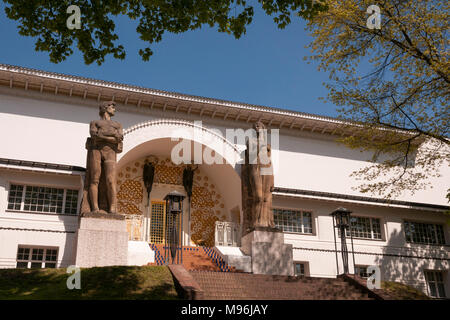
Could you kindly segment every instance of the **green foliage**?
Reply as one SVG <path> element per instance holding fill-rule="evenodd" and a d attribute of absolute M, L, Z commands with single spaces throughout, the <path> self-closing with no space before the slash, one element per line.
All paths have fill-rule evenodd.
<path fill-rule="evenodd" d="M 178 299 L 172 277 L 168 268 L 161 266 L 127 267 L 119 266 L 115 267 L 104 267 L 81 269 L 81 289 L 68 289 L 66 283 L 69 276 L 64 268 L 58 269 L 0 269 L 0 300 L 30 299 L 35 300 L 64 300 L 93 299 L 97 300 L 112 299 L 138 299 L 159 300 Z"/>
<path fill-rule="evenodd" d="M 57 63 L 62 61 L 72 54 L 75 45 L 83 55 L 86 64 L 96 63 L 100 65 L 105 61 L 105 57 L 111 54 L 118 59 L 124 59 L 126 54 L 124 47 L 116 42 L 120 39 L 115 31 L 116 26 L 113 20 L 120 15 L 124 15 L 133 20 L 139 21 L 136 31 L 147 46 L 138 51 L 143 60 L 148 60 L 153 53 L 150 45 L 161 41 L 165 32 L 180 33 L 201 28 L 203 25 L 216 26 L 219 32 L 225 32 L 239 39 L 246 31 L 246 26 L 252 22 L 255 8 L 244 0 L 132 0 L 128 1 L 112 0 L 60 0 L 56 1 L 40 0 L 27 1 L 17 0 L 3 0 L 7 4 L 5 11 L 8 18 L 20 22 L 19 29 L 19 34 L 37 38 L 35 47 L 37 51 L 49 52 L 50 61 Z M 274 14 L 274 20 L 281 29 L 290 22 L 290 18 L 293 13 L 306 18 L 310 18 L 325 7 L 318 2 L 310 0 L 270 1 L 259 0 L 258 2 L 268 14 Z M 66 11 L 70 5 L 77 5 L 81 12 L 81 29 L 68 30 L 66 23 L 69 16 Z"/>
<path fill-rule="evenodd" d="M 319 69 L 329 73 L 331 82 L 327 84 L 329 100 L 341 107 L 341 118 L 351 123 L 352 136 L 346 137 L 340 140 L 351 148 L 374 152 L 373 164 L 354 173 L 354 177 L 363 181 L 358 189 L 363 192 L 369 192 L 388 197 L 397 195 L 404 190 L 414 191 L 431 186 L 429 178 L 441 176 L 438 168 L 449 165 L 450 157 L 449 123 L 450 119 L 450 109 L 448 32 L 450 25 L 448 17 L 450 6 L 449 1 L 427 0 L 389 0 L 375 3 L 371 0 L 346 0 L 334 1 L 328 0 L 328 10 L 310 19 L 308 27 L 314 39 L 309 46 L 313 54 L 310 59 L 319 63 Z M 365 25 L 369 16 L 365 11 L 373 3 L 381 8 L 381 29 L 370 29 Z"/>
<path fill-rule="evenodd" d="M 440 0 L 388 0 L 381 2 L 370 0 L 257 0 L 259 4 L 281 29 L 287 26 L 293 17 L 301 17 L 309 20 L 308 28 L 314 40 L 309 46 L 312 52 L 310 59 L 319 62 L 319 70 L 328 72 L 331 82 L 326 85 L 329 90 L 329 100 L 341 107 L 341 118 L 349 122 L 353 134 L 342 139 L 343 143 L 352 148 L 373 152 L 373 164 L 353 173 L 354 178 L 363 181 L 358 190 L 388 197 L 397 195 L 405 190 L 415 191 L 430 186 L 429 177 L 440 177 L 439 168 L 450 163 L 450 109 L 448 31 L 450 27 L 448 16 L 450 2 Z M 32 1 L 5 0 L 7 18 L 20 21 L 19 30 L 20 35 L 36 37 L 36 50 L 49 52 L 50 60 L 57 64 L 71 55 L 75 46 L 82 52 L 86 64 L 102 64 L 109 53 L 118 59 L 125 59 L 125 48 L 117 42 L 114 18 L 121 14 L 139 22 L 136 31 L 147 45 L 138 52 L 145 61 L 153 54 L 150 45 L 161 41 L 165 32 L 178 33 L 198 29 L 207 24 L 240 39 L 253 19 L 254 7 L 243 0 L 174 0 L 170 1 L 146 0 L 121 1 L 117 0 L 65 1 L 36 0 Z M 66 10 L 69 5 L 78 5 L 81 10 L 81 30 L 69 30 L 66 25 L 67 16 Z M 381 8 L 381 29 L 370 29 L 365 25 L 369 16 L 365 10 L 374 3 Z"/>

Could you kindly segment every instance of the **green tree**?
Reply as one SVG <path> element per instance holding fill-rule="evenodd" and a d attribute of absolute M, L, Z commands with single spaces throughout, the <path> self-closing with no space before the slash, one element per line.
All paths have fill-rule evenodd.
<path fill-rule="evenodd" d="M 45 0 L 4 0 L 6 6 L 5 11 L 8 18 L 19 22 L 19 34 L 37 38 L 35 45 L 36 50 L 49 52 L 50 60 L 55 63 L 61 62 L 72 54 L 75 45 L 83 55 L 86 64 L 96 63 L 100 65 L 104 62 L 106 56 L 111 54 L 118 59 L 124 59 L 126 54 L 125 49 L 119 42 L 114 19 L 121 15 L 127 16 L 131 19 L 139 21 L 136 31 L 147 46 L 138 51 L 144 60 L 148 60 L 153 53 L 149 45 L 161 41 L 165 32 L 180 33 L 201 28 L 203 25 L 216 26 L 219 32 L 226 32 L 239 39 L 246 31 L 246 26 L 252 22 L 254 7 L 244 0 L 131 0 L 127 1 L 115 0 L 57 0 L 53 1 Z M 259 5 L 269 14 L 274 14 L 274 21 L 281 27 L 287 25 L 294 13 L 305 18 L 309 18 L 325 8 L 322 4 L 309 0 L 280 1 L 270 0 L 266 1 L 258 0 Z M 81 29 L 70 30 L 66 23 L 69 16 L 67 9 L 71 4 L 80 7 L 81 17 Z"/>
<path fill-rule="evenodd" d="M 308 20 L 308 28 L 313 38 L 310 47 L 312 54 L 309 58 L 319 64 L 319 70 L 330 74 L 328 99 L 340 107 L 341 116 L 349 125 L 342 128 L 354 133 L 339 140 L 352 148 L 373 151 L 373 164 L 353 174 L 363 182 L 358 189 L 363 192 L 377 193 L 386 197 L 393 196 L 404 190 L 416 191 L 428 186 L 427 178 L 440 175 L 438 168 L 450 164 L 449 123 L 450 119 L 448 41 L 450 5 L 448 1 L 428 0 L 266 0 L 257 0 L 267 15 L 271 15 L 280 29 L 291 23 L 292 18 L 298 16 Z M 19 34 L 36 37 L 36 50 L 49 52 L 51 62 L 59 62 L 71 55 L 75 44 L 84 55 L 85 63 L 103 63 L 106 56 L 110 54 L 119 59 L 125 59 L 125 48 L 119 44 L 113 17 L 123 15 L 140 20 L 136 32 L 149 45 L 138 52 L 145 61 L 152 55 L 150 44 L 161 41 L 164 32 L 178 33 L 197 29 L 204 25 L 217 26 L 218 32 L 226 32 L 239 39 L 252 21 L 254 7 L 243 0 L 207 0 L 139 1 L 95 0 L 87 1 L 3 0 L 7 5 L 5 11 L 9 18 L 20 22 Z M 69 30 L 66 25 L 68 5 L 80 6 L 82 26 L 81 30 Z M 367 7 L 377 4 L 381 12 L 381 29 L 369 29 Z"/>
<path fill-rule="evenodd" d="M 438 168 L 449 165 L 450 157 L 449 123 L 450 119 L 449 96 L 449 18 L 448 14 L 450 3 L 446 1 L 422 0 L 342 0 L 336 1 L 326 0 L 329 9 L 308 20 L 308 28 L 314 40 L 309 46 L 313 54 L 308 58 L 319 63 L 319 69 L 329 73 L 330 81 L 327 85 L 329 92 L 328 99 L 339 106 L 342 119 L 351 121 L 353 134 L 340 140 L 352 148 L 374 151 L 373 164 L 352 174 L 363 182 L 358 189 L 363 192 L 377 193 L 386 197 L 394 196 L 405 190 L 415 191 L 429 186 L 428 177 L 441 175 Z M 371 4 L 379 5 L 381 16 L 381 29 L 372 29 L 367 26 L 369 15 L 366 11 Z"/>

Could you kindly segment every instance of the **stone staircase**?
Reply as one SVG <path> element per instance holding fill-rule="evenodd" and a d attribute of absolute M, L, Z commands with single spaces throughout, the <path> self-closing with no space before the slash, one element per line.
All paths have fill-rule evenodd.
<path fill-rule="evenodd" d="M 368 295 L 351 284 L 345 281 L 341 278 L 322 278 L 300 277 L 259 275 L 244 273 L 200 271 L 196 270 L 188 272 L 199 286 L 203 292 L 203 299 L 208 300 L 373 300 Z"/>
<path fill-rule="evenodd" d="M 205 271 L 228 272 L 237 272 L 234 268 L 227 265 L 225 261 L 220 257 L 214 249 L 209 247 L 191 246 L 185 246 L 181 249 L 183 250 L 182 260 L 182 264 L 186 270 L 190 271 L 192 270 Z M 151 249 L 155 251 L 155 262 L 147 265 L 164 265 L 164 245 L 160 244 L 149 244 Z"/>
<path fill-rule="evenodd" d="M 183 270 L 184 274 L 177 282 L 191 281 L 201 292 L 200 299 L 211 300 L 372 300 L 367 293 L 342 278 L 320 278 L 285 276 L 259 275 L 240 272 L 229 266 L 225 262 L 213 248 L 196 246 L 198 247 L 183 247 L 183 258 L 182 265 L 178 265 L 178 269 Z M 156 244 L 150 244 L 151 249 L 155 251 L 155 263 L 148 265 L 164 265 L 164 245 Z"/>

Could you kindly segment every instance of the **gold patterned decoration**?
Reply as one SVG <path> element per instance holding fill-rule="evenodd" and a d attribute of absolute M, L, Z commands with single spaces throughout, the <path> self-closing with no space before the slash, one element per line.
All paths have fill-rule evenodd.
<path fill-rule="evenodd" d="M 139 209 L 140 204 L 142 204 L 143 200 L 143 187 L 141 182 L 136 180 L 127 179 L 119 185 L 119 192 L 117 193 L 118 205 L 118 210 L 122 213 L 135 215 L 138 214 L 142 214 L 142 210 Z M 118 176 L 120 177 L 121 172 Z"/>
<path fill-rule="evenodd" d="M 127 180 L 125 182 L 120 185 L 120 190 L 119 188 L 118 196 L 121 200 L 134 202 L 141 203 L 143 199 L 143 189 L 141 184 L 139 181 Z"/>
<path fill-rule="evenodd" d="M 134 162 L 126 165 L 117 175 L 117 179 L 118 191 L 117 195 L 118 201 L 118 211 L 127 215 L 126 220 L 127 229 L 129 236 L 129 240 L 142 240 L 142 226 L 143 222 L 142 215 L 144 187 L 142 180 L 142 170 L 140 162 Z"/>
<path fill-rule="evenodd" d="M 214 196 L 206 187 L 198 186 L 197 187 L 194 183 L 192 194 L 191 204 L 192 208 L 211 208 L 215 206 L 215 202 Z"/>
<path fill-rule="evenodd" d="M 191 217 L 192 219 L 192 239 L 195 243 L 202 242 L 209 246 L 214 246 L 214 234 L 216 221 L 225 221 L 226 219 L 224 212 L 224 204 L 220 201 L 221 195 L 214 190 L 214 185 L 207 182 L 210 179 L 199 171 L 197 178 L 194 181 L 191 207 L 192 213 Z"/>
<path fill-rule="evenodd" d="M 214 246 L 215 221 L 226 221 L 225 206 L 223 202 L 223 198 L 210 178 L 202 172 L 200 168 L 195 173 L 191 208 L 192 230 L 191 234 L 193 242 L 197 243 L 201 242 L 208 246 Z M 145 206 L 144 201 L 144 186 L 142 180 L 142 175 L 145 158 L 132 161 L 120 170 L 117 176 L 118 190 L 118 207 L 119 211 L 128 215 L 132 215 L 136 218 L 131 219 L 127 219 L 127 227 L 129 230 L 130 237 L 136 238 L 137 231 L 136 215 L 141 215 Z M 184 165 L 174 165 L 169 158 L 153 157 L 152 161 L 155 166 L 155 170 L 154 187 L 160 184 L 165 184 L 182 185 L 182 177 Z M 139 221 L 138 225 L 140 226 L 142 222 L 142 217 Z"/>
<path fill-rule="evenodd" d="M 169 184 L 178 185 L 182 185 L 182 177 L 184 166 L 176 166 L 170 161 L 163 161 L 155 166 L 155 183 Z"/>

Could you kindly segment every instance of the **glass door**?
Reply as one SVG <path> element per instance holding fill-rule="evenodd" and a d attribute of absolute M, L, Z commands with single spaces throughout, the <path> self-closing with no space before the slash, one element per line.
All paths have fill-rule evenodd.
<path fill-rule="evenodd" d="M 151 201 L 151 207 L 149 228 L 149 242 L 156 244 L 164 244 L 164 240 L 166 215 L 165 201 Z"/>

